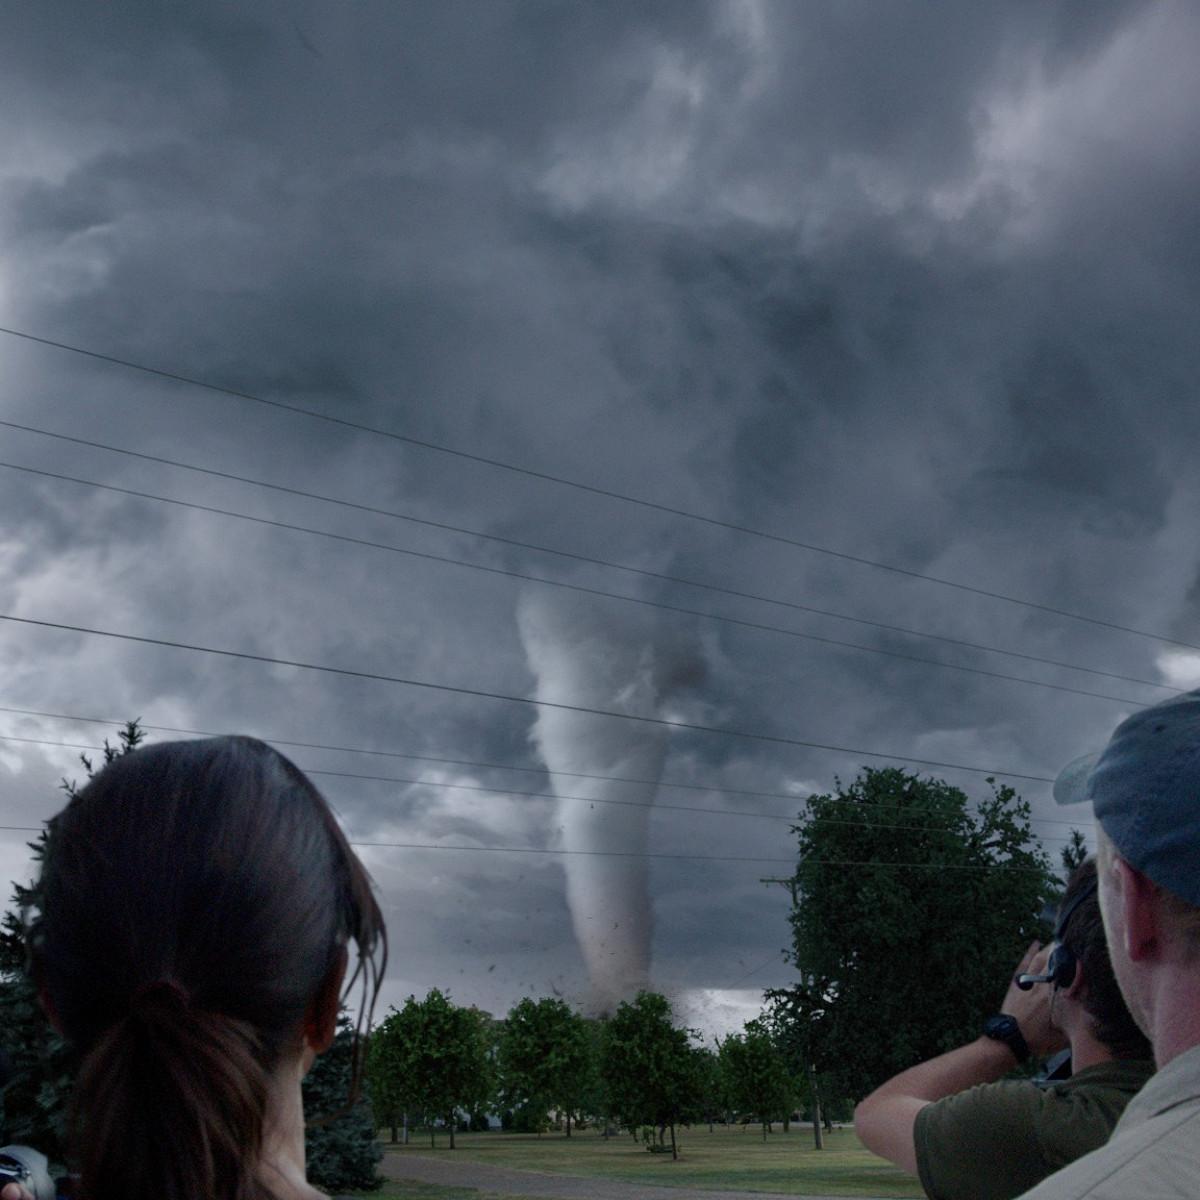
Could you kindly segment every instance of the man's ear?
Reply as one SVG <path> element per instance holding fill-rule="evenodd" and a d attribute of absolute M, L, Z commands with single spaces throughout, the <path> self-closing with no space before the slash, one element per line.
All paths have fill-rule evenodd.
<path fill-rule="evenodd" d="M 1076 959 L 1074 975 L 1072 981 L 1062 989 L 1065 996 L 1074 1001 L 1079 1002 L 1088 989 L 1082 967 L 1082 962 Z"/>
<path fill-rule="evenodd" d="M 1144 874 L 1117 855 L 1112 859 L 1123 926 L 1124 949 L 1131 962 L 1143 961 L 1155 954 L 1159 946 L 1159 916 L 1160 890 Z"/>
<path fill-rule="evenodd" d="M 307 1043 L 316 1054 L 324 1053 L 332 1043 L 336 1034 L 342 987 L 347 969 L 348 955 L 345 946 L 340 946 L 334 961 L 321 984 L 307 1011 L 304 1026 L 304 1032 Z"/>

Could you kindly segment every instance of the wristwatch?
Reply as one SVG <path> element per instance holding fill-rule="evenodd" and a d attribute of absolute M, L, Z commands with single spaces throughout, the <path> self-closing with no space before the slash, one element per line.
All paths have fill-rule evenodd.
<path fill-rule="evenodd" d="M 999 1014 L 988 1019 L 983 1028 L 984 1036 L 1002 1042 L 1007 1045 L 1014 1055 L 1018 1063 L 1023 1063 L 1030 1058 L 1030 1050 L 1016 1019 L 1009 1014 Z"/>

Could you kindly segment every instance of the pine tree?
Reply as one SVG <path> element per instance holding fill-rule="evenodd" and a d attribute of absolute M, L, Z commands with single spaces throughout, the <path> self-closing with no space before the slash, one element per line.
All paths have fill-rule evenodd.
<path fill-rule="evenodd" d="M 309 1183 L 327 1192 L 376 1190 L 384 1181 L 375 1168 L 384 1154 L 379 1142 L 370 1103 L 362 1092 L 351 1101 L 351 1093 L 355 1048 L 355 1035 L 352 1023 L 344 1013 L 339 1018 L 338 1032 L 331 1047 L 316 1059 L 303 1084 L 304 1109 L 308 1123 L 306 1130 L 306 1166 Z"/>
<path fill-rule="evenodd" d="M 1082 864 L 1088 856 L 1088 849 L 1083 833 L 1077 828 L 1072 828 L 1069 835 L 1068 842 L 1060 849 L 1060 856 L 1063 868 L 1068 874 Z"/>
<path fill-rule="evenodd" d="M 40 884 L 37 878 L 30 885 L 14 884 L 11 906 L 0 922 L 0 1047 L 10 1060 L 12 1075 L 1 1091 L 4 1142 L 30 1145 L 42 1151 L 58 1167 L 65 1161 L 66 1123 L 70 1090 L 77 1064 L 76 1054 L 49 1023 L 38 1000 L 28 958 L 27 941 L 36 928 L 40 906 Z M 117 745 L 104 742 L 104 764 L 133 751 L 146 736 L 135 719 L 119 729 Z M 48 842 L 48 831 L 44 828 L 29 846 L 39 873 Z M 79 757 L 89 779 L 95 774 L 91 759 L 84 753 Z M 63 779 L 61 786 L 68 796 L 76 795 L 77 783 Z"/>

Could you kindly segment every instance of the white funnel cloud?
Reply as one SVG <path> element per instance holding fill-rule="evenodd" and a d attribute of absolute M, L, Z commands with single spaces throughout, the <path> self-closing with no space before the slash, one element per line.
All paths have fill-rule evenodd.
<path fill-rule="evenodd" d="M 564 856 L 568 899 L 575 934 L 588 971 L 594 1006 L 606 1012 L 649 983 L 653 918 L 648 888 L 647 839 L 649 819 L 667 749 L 668 727 L 540 707 L 532 733 L 558 794 L 562 848 L 570 853 Z M 518 603 L 518 624 L 528 660 L 536 678 L 535 699 L 541 703 L 576 705 L 641 716 L 661 717 L 663 700 L 680 687 L 703 679 L 703 663 L 692 641 L 661 636 L 653 619 L 633 617 L 618 622 L 595 603 L 530 591 Z M 609 778 L 582 778 L 558 772 L 646 781 L 632 784 Z"/>

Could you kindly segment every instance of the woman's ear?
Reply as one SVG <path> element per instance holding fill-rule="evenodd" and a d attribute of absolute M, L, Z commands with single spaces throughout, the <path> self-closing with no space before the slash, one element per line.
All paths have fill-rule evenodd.
<path fill-rule="evenodd" d="M 317 1054 L 323 1053 L 332 1043 L 336 1034 L 342 987 L 347 969 L 348 955 L 345 946 L 340 946 L 334 961 L 311 1003 L 305 1018 L 304 1031 L 306 1041 L 311 1049 Z"/>

